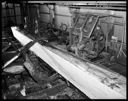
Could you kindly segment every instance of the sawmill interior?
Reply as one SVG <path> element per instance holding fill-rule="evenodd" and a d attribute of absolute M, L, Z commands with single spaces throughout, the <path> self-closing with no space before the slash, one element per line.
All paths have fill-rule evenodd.
<path fill-rule="evenodd" d="M 1 73 L 2 77 L 1 81 L 2 89 L 2 99 L 126 99 L 126 92 L 127 94 L 126 85 L 126 56 L 127 58 L 126 51 L 126 2 L 124 1 L 40 1 L 2 0 L 1 7 L 2 5 L 2 15 L 1 19 L 2 25 L 2 71 Z"/>

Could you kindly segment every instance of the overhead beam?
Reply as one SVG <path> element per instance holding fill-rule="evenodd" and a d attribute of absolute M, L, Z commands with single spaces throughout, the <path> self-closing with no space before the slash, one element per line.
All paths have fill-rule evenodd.
<path fill-rule="evenodd" d="M 104 4 L 126 4 L 126 1 L 28 1 L 28 3 L 42 3 L 40 4 L 47 3 L 52 3 L 61 4 L 72 5 L 70 4 L 75 5 L 81 5 L 94 4 L 99 4 L 97 3 Z"/>

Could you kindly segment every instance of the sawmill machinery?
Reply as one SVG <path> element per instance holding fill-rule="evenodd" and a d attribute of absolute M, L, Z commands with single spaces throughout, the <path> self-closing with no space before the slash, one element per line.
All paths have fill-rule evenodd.
<path fill-rule="evenodd" d="M 114 23 L 110 30 L 107 34 L 103 31 L 102 23 L 105 18 L 119 18 L 123 19 L 123 17 L 114 15 L 94 13 L 89 12 L 85 13 L 77 12 L 73 12 L 72 17 L 72 24 L 71 28 L 68 28 L 68 24 L 62 23 L 58 27 L 54 23 L 54 15 L 50 15 L 52 16 L 49 23 L 45 23 L 40 20 L 39 9 L 37 9 L 37 17 L 33 18 L 33 19 L 28 15 L 24 17 L 24 25 L 20 26 L 10 26 L 11 34 L 12 34 L 10 40 L 8 38 L 2 39 L 2 98 L 5 99 L 64 99 L 82 99 L 126 99 L 126 62 L 122 63 L 119 59 L 122 51 L 124 60 L 126 60 L 126 53 L 122 48 L 122 44 L 117 47 L 117 53 L 111 49 L 113 43 L 117 43 L 117 39 L 113 35 Z M 108 41 L 110 41 L 110 45 L 108 47 Z M 48 9 L 52 12 L 51 8 Z M 117 62 L 118 61 L 118 66 L 116 62 Z M 121 69 L 124 68 L 124 70 Z"/>
<path fill-rule="evenodd" d="M 52 44 L 47 43 L 47 44 L 44 45 L 39 42 L 38 42 L 34 44 L 29 50 L 33 52 L 39 57 L 47 63 L 56 71 L 67 80 L 74 85 L 81 91 L 85 94 L 87 94 L 88 97 L 92 99 L 114 99 L 116 98 L 121 99 L 125 99 L 126 92 L 125 91 L 126 78 L 123 76 L 115 72 L 114 72 L 102 65 L 93 63 L 87 60 L 83 60 L 64 50 L 60 47 L 59 46 L 55 46 Z M 12 31 L 13 31 L 15 37 L 24 45 L 29 42 L 33 40 L 31 39 L 24 34 L 19 31 L 16 27 L 12 27 Z M 19 38 L 19 36 L 21 37 L 23 38 Z M 94 83 L 95 81 L 95 85 Z M 93 89 L 94 88 L 96 89 Z M 104 90 L 105 89 L 107 90 Z"/>
<path fill-rule="evenodd" d="M 101 67 L 94 63 L 91 63 L 91 59 L 92 60 L 100 56 L 100 55 L 105 49 L 106 36 L 104 34 L 102 30 L 101 26 L 99 22 L 101 18 L 106 17 L 108 17 L 108 15 L 106 16 L 94 14 L 86 13 L 88 14 L 77 14 L 79 15 L 74 24 L 74 25 L 71 30 L 71 33 L 67 32 L 67 26 L 64 24 L 61 25 L 59 29 L 54 27 L 51 23 L 48 23 L 45 31 L 43 31 L 45 34 L 44 38 L 43 36 L 39 38 L 39 37 L 36 32 L 34 36 L 30 32 L 20 28 L 15 27 L 11 27 L 14 36 L 21 44 L 26 46 L 18 50 L 12 58 L 3 65 L 3 74 L 4 78 L 6 77 L 6 73 L 16 74 L 18 73 L 22 74 L 22 72 L 26 70 L 27 72 L 30 76 L 33 81 L 40 85 L 46 85 L 42 88 L 46 87 L 52 87 L 51 84 L 56 79 L 63 77 L 69 82 L 71 83 L 90 98 L 94 99 L 105 98 L 125 98 L 125 79 L 124 77 L 120 75 L 108 70 L 103 66 Z M 42 73 L 42 71 L 38 65 L 39 59 L 38 60 L 35 58 L 39 57 L 53 68 L 53 70 L 49 68 L 52 72 L 49 77 L 49 70 L 45 68 Z M 20 64 L 24 64 L 19 68 L 16 64 L 16 66 L 11 66 L 12 63 L 17 60 L 20 56 L 20 54 L 23 58 L 19 60 L 23 62 Z M 100 90 L 102 92 L 97 92 L 98 88 L 95 92 L 92 88 L 96 87 L 93 85 L 90 87 L 89 85 L 95 81 L 101 87 Z M 27 96 L 23 94 L 24 89 L 25 89 L 23 85 L 23 90 L 21 90 L 21 94 L 28 98 L 31 96 Z M 91 74 L 86 74 L 87 72 L 92 73 L 96 76 L 89 75 Z M 37 27 L 38 22 L 36 22 L 35 27 Z M 74 75 L 78 75 L 77 79 Z M 6 80 L 2 81 L 5 83 L 5 81 L 8 82 Z M 18 68 L 18 69 L 14 69 L 14 67 Z M 57 74 L 54 74 L 56 70 Z M 105 87 L 106 91 L 103 90 Z M 81 78 L 81 73 L 83 77 Z M 98 80 L 97 82 L 97 78 L 98 76 Z M 82 79 L 82 83 L 80 80 Z M 91 89 L 91 92 L 89 92 L 90 90 Z M 30 50 L 31 52 L 28 51 Z M 73 72 L 70 71 L 75 71 Z M 24 85 L 26 84 L 21 84 Z M 108 92 L 109 89 L 109 94 Z"/>

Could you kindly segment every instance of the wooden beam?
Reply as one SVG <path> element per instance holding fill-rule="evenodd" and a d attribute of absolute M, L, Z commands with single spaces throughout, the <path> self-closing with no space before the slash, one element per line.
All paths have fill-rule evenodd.
<path fill-rule="evenodd" d="M 47 63 L 57 72 L 70 82 L 75 86 L 89 97 L 89 98 L 94 99 L 126 99 L 126 78 L 118 74 L 96 65 L 88 62 L 82 61 L 74 57 L 67 53 L 47 46 L 43 46 L 37 42 L 30 48 L 30 51 L 34 52 L 35 54 Z M 11 27 L 14 37 L 21 42 L 22 45 L 24 45 L 33 40 L 31 39 L 22 32 L 18 31 L 17 27 Z M 113 86 L 114 85 L 116 86 Z"/>

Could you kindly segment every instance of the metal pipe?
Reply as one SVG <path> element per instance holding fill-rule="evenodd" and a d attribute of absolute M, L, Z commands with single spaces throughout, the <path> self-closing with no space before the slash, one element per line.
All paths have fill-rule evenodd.
<path fill-rule="evenodd" d="M 89 38 L 93 32 L 99 20 L 99 16 L 98 16 L 94 25 L 91 31 L 90 32 L 89 36 L 87 37 Z"/>
<path fill-rule="evenodd" d="M 104 21 L 99 21 L 102 23 L 112 24 L 122 26 L 124 26 L 124 23 L 120 23 L 116 22 L 113 23 Z"/>
<path fill-rule="evenodd" d="M 80 12 L 80 14 L 84 14 L 82 15 L 88 14 L 96 16 L 99 16 L 100 18 L 107 17 L 113 17 L 122 18 L 124 17 L 117 15 L 119 16 L 115 15 L 106 14 L 104 13 L 105 14 L 97 13 L 93 13 L 89 12 L 83 13 L 85 12 Z M 79 12 L 75 12 L 73 13 L 77 13 Z"/>
<path fill-rule="evenodd" d="M 81 32 L 83 29 L 83 28 L 86 24 L 89 16 L 88 14 L 83 25 L 81 28 Z M 82 32 L 80 34 L 79 41 L 79 45 L 81 43 L 83 36 L 83 32 Z"/>
<path fill-rule="evenodd" d="M 78 16 L 73 26 L 74 26 L 74 27 L 70 29 L 70 34 L 69 32 L 70 36 L 69 34 L 70 38 L 70 44 L 69 45 L 71 46 L 73 41 L 72 38 L 72 34 L 75 28 L 75 27 L 80 15 L 78 15 Z M 72 20 L 72 22 L 73 22 L 73 21 Z"/>
<path fill-rule="evenodd" d="M 126 11 L 126 7 L 118 8 L 120 7 L 95 7 L 83 6 L 82 5 L 80 6 L 76 5 L 78 6 L 70 6 L 71 7 L 77 8 L 75 7 L 77 7 L 89 9 L 102 10 L 117 10 Z M 69 7 L 69 6 L 68 6 L 68 7 Z"/>
<path fill-rule="evenodd" d="M 3 69 L 4 69 L 10 64 L 16 60 L 19 56 L 21 54 L 18 54 L 15 56 L 10 60 L 6 62 L 2 68 Z"/>
<path fill-rule="evenodd" d="M 122 16 L 112 15 L 103 15 L 105 16 L 100 16 L 100 18 L 109 17 L 113 17 L 120 18 L 124 18 Z"/>

